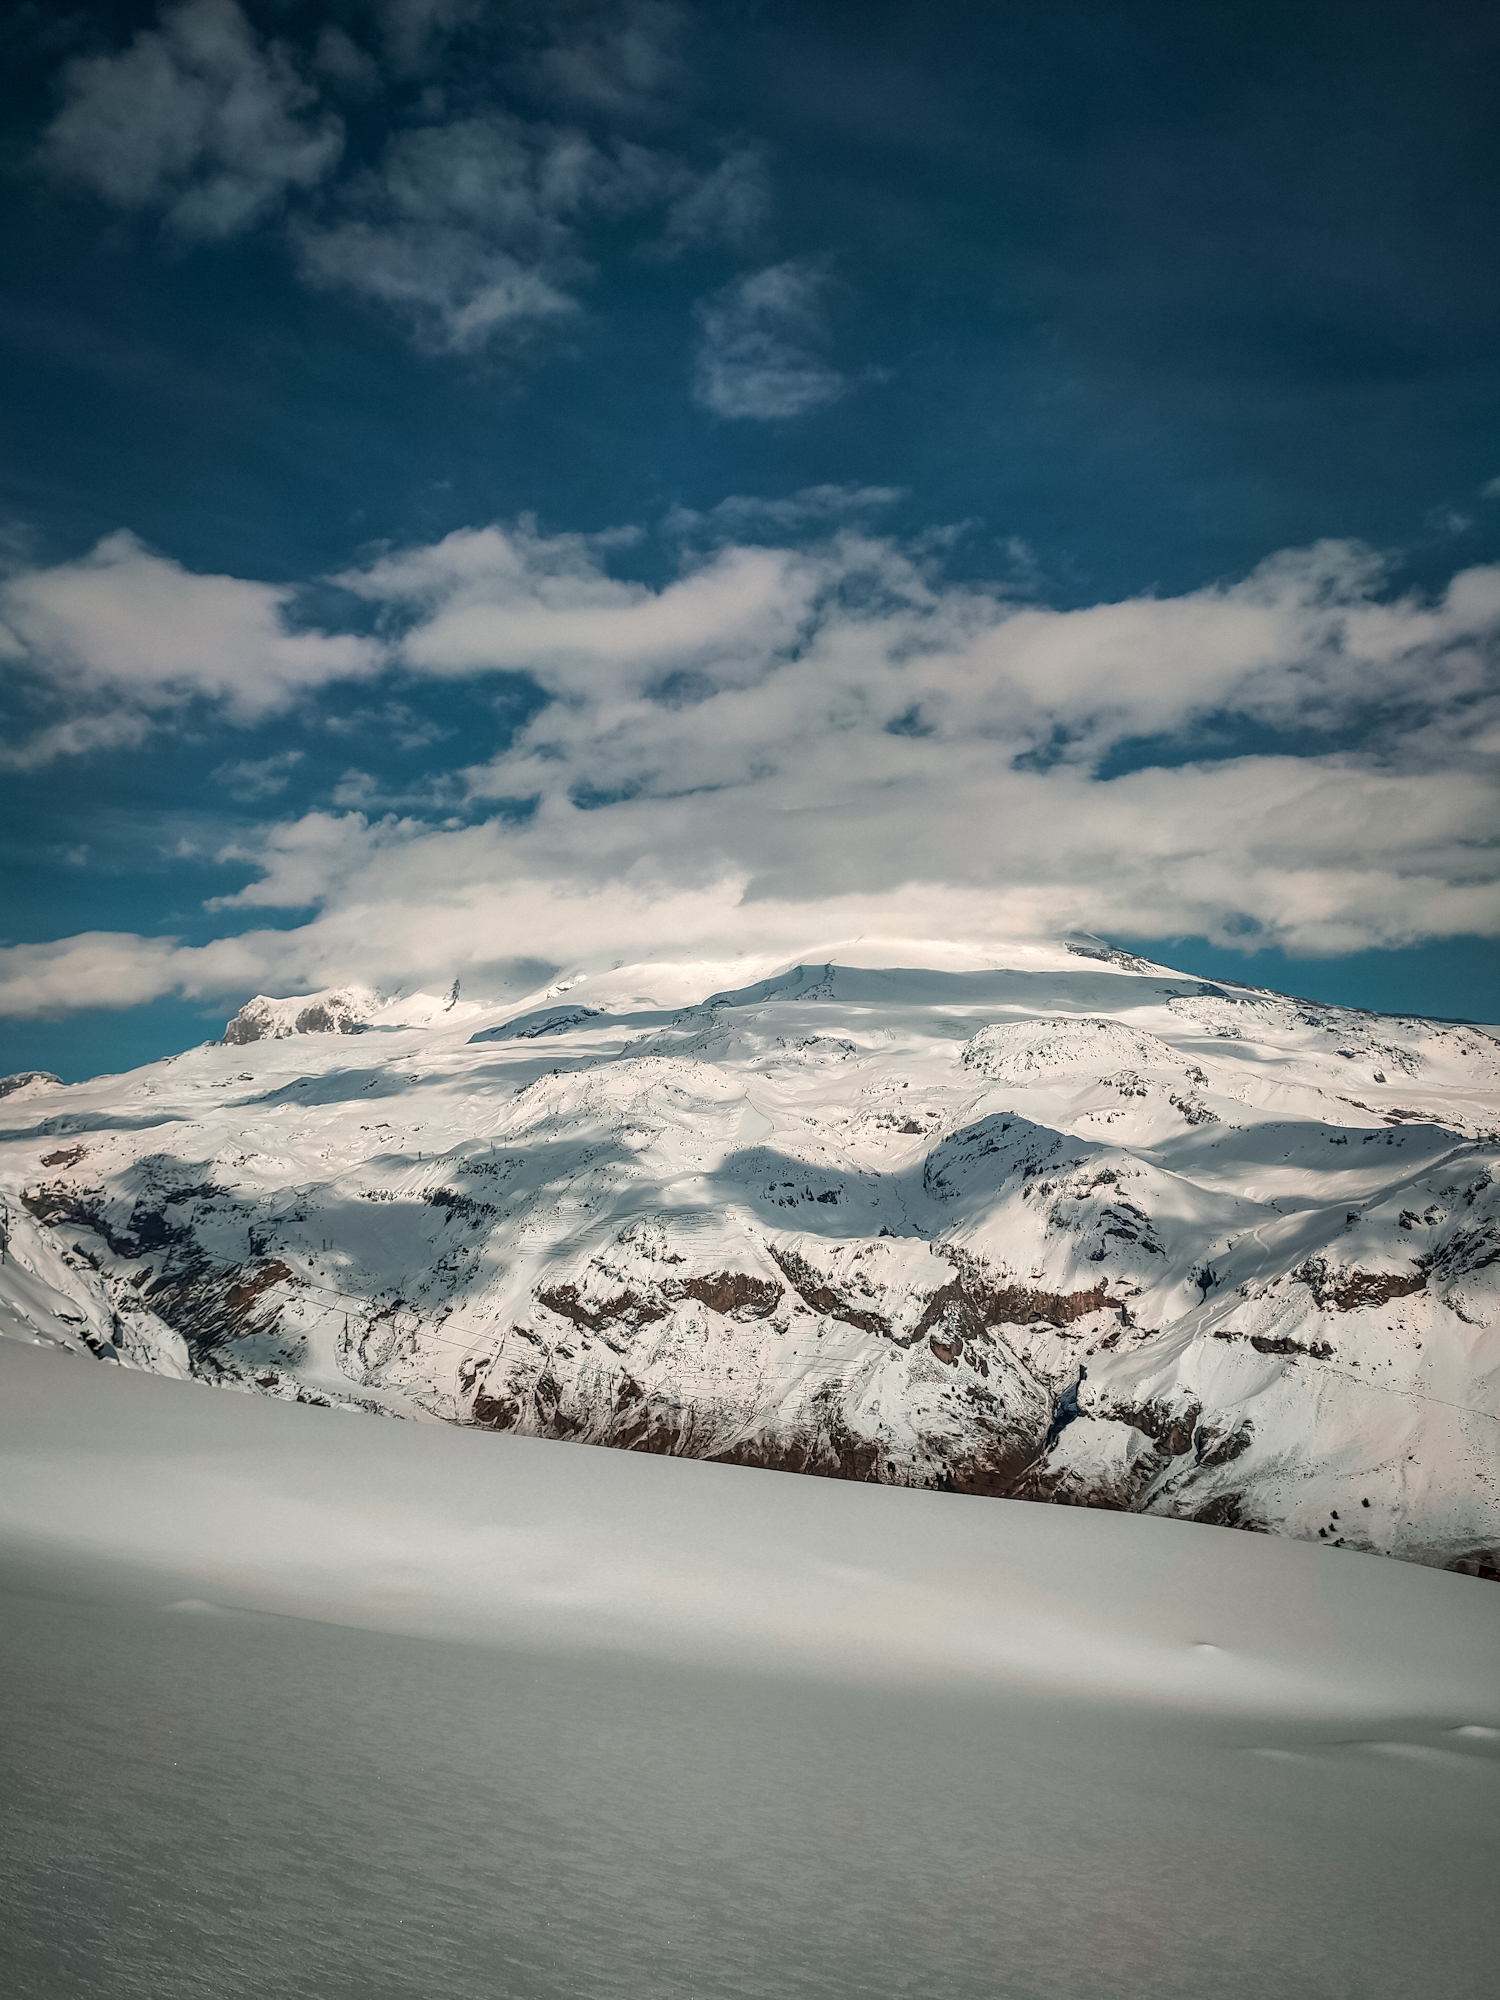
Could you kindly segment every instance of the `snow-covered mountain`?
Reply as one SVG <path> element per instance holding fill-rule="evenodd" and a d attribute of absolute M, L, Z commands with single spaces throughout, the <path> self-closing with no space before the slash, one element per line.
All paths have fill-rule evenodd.
<path fill-rule="evenodd" d="M 746 1465 L 1148 1512 L 1281 1532 L 1487 1574 L 1500 1562 L 1500 1042 L 1470 1026 L 1372 1015 L 1194 979 L 1092 944 L 1021 944 L 1007 951 L 868 939 L 780 965 L 644 965 L 572 978 L 506 1008 L 422 995 L 395 1002 L 356 989 L 249 1003 L 219 1042 L 129 1074 L 70 1087 L 36 1076 L 5 1094 L 0 1167 L 12 1221 L 0 1286 L 0 1330 L 136 1366 L 288 1397 Z"/>

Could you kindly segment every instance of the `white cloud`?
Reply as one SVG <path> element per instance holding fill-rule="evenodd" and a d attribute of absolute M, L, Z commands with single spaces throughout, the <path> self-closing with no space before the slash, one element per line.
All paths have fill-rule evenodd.
<path fill-rule="evenodd" d="M 379 648 L 364 638 L 290 629 L 286 615 L 296 593 L 292 589 L 220 575 L 195 575 L 119 530 L 78 561 L 18 571 L 0 584 L 0 651 L 12 675 L 24 673 L 64 715 L 25 735 L 16 731 L 0 751 L 0 764 L 23 769 L 88 749 L 119 747 L 141 740 L 154 717 L 199 697 L 219 702 L 230 721 L 250 722 L 285 708 L 304 692 L 333 680 L 367 674 L 381 662 Z"/>
<path fill-rule="evenodd" d="M 371 773 L 352 767 L 342 774 L 332 793 L 333 803 L 341 809 L 367 811 L 378 805 L 382 790 L 379 780 Z"/>
<path fill-rule="evenodd" d="M 343 147 L 340 119 L 319 106 L 316 91 L 300 76 L 284 44 L 262 42 L 234 0 L 186 0 L 163 11 L 158 28 L 143 30 L 118 54 L 77 58 L 64 69 L 65 102 L 43 136 L 37 159 L 44 172 L 83 185 L 121 209 L 161 208 L 168 228 L 185 238 L 210 239 L 235 235 L 276 208 L 289 190 L 310 188 L 332 171 Z"/>
<path fill-rule="evenodd" d="M 480 824 L 430 823 L 455 803 L 451 770 L 410 803 L 426 817 L 368 816 L 392 800 L 363 772 L 346 773 L 339 810 L 259 829 L 224 855 L 254 865 L 257 879 L 215 905 L 221 914 L 310 907 L 307 923 L 196 948 L 114 939 L 0 952 L 0 1011 L 101 1004 L 120 953 L 134 968 L 118 989 L 232 997 L 254 988 L 463 978 L 481 992 L 519 963 L 792 951 L 859 932 L 980 938 L 1081 928 L 1331 953 L 1469 932 L 1499 936 L 1500 566 L 1462 571 L 1439 596 L 1391 598 L 1378 561 L 1350 543 L 1281 553 L 1239 583 L 1059 612 L 944 579 L 888 542 L 840 529 L 812 548 L 727 545 L 656 590 L 608 575 L 610 537 L 544 536 L 525 524 L 455 534 L 430 547 L 390 553 L 343 580 L 407 629 L 391 643 L 410 672 L 445 676 L 525 669 L 551 698 L 501 755 L 466 772 L 469 814 L 509 802 Z M 1359 746 L 1312 755 L 1246 754 L 1099 779 L 1099 760 L 1132 736 L 1177 737 L 1224 715 Z"/>
<path fill-rule="evenodd" d="M 478 352 L 499 334 L 524 332 L 576 310 L 571 291 L 589 275 L 575 226 L 586 217 L 635 212 L 661 199 L 681 174 L 675 161 L 624 142 L 604 149 L 579 132 L 530 124 L 497 112 L 483 116 L 399 133 L 388 142 L 380 167 L 357 177 L 340 192 L 331 221 L 295 223 L 293 235 L 303 274 L 313 284 L 359 292 L 405 317 L 420 343 L 438 352 Z"/>
<path fill-rule="evenodd" d="M 457 531 L 432 547 L 384 557 L 365 570 L 336 579 L 357 594 L 418 613 L 399 650 L 405 665 L 426 673 L 455 676 L 491 671 L 528 671 L 550 692 L 590 703 L 628 692 L 649 701 L 646 691 L 683 668 L 709 662 L 718 684 L 763 673 L 767 662 L 796 640 L 825 571 L 792 550 L 731 546 L 660 591 L 609 577 L 598 564 L 598 541 L 579 536 L 542 537 L 525 521 L 516 528 Z"/>
<path fill-rule="evenodd" d="M 849 387 L 846 378 L 821 358 L 825 342 L 824 303 L 829 287 L 828 277 L 807 265 L 787 261 L 741 277 L 697 305 L 700 339 L 695 361 L 694 398 L 714 414 L 725 418 L 770 421 L 792 418 L 839 399 Z"/>
<path fill-rule="evenodd" d="M 149 939 L 128 933 L 89 932 L 51 943 L 9 946 L 0 951 L 0 1015 L 10 1018 L 51 1018 L 94 1008 L 127 1009 L 182 988 L 181 948 L 169 939 Z"/>
<path fill-rule="evenodd" d="M 1418 755 L 1417 733 L 1461 716 L 1468 731 L 1495 690 L 1494 645 L 1500 626 L 1500 566 L 1462 571 L 1438 600 L 1386 597 L 1383 563 L 1357 544 L 1328 542 L 1274 556 L 1240 583 L 1058 612 L 994 588 L 948 584 L 889 540 L 839 527 L 822 543 L 795 548 L 727 540 L 660 590 L 612 578 L 603 566 L 611 537 L 543 536 L 524 519 L 517 527 L 458 531 L 433 546 L 388 554 L 337 581 L 410 620 L 399 654 L 412 669 L 443 675 L 526 670 L 560 700 L 529 725 L 557 768 L 551 785 L 565 790 L 585 764 L 609 785 L 640 782 L 636 738 L 669 747 L 671 762 L 697 779 L 696 757 L 760 760 L 805 737 L 819 715 L 856 710 L 876 737 L 915 708 L 936 744 L 990 743 L 1007 759 L 1046 749 L 1051 760 L 1089 766 L 1125 737 L 1177 732 L 1225 711 L 1277 728 L 1376 728 L 1384 715 Z M 815 488 L 786 504 L 802 521 L 837 518 L 863 495 Z M 751 516 L 778 503 L 729 502 Z"/>
<path fill-rule="evenodd" d="M 1204 934 L 1235 947 L 1255 941 L 1327 954 L 1456 933 L 1500 934 L 1500 889 L 1473 858 L 1494 823 L 1495 793 L 1466 776 L 1451 784 L 1385 775 L 1335 760 L 1244 758 L 1227 765 L 1143 772 L 1102 785 L 1066 769 L 995 784 L 976 758 L 943 778 L 894 783 L 883 797 L 831 769 L 822 796 L 741 798 L 722 819 L 712 799 L 579 812 L 554 800 L 529 824 L 433 829 L 418 822 L 316 814 L 274 830 L 252 851 L 265 877 L 220 909 L 316 908 L 310 922 L 189 947 L 122 935 L 0 949 L 0 1015 L 26 1016 L 132 1004 L 165 993 L 233 1003 L 254 991 L 308 991 L 349 979 L 434 986 L 460 974 L 475 993 L 537 983 L 535 965 L 796 954 L 861 934 L 989 940 L 1081 929 L 1128 934 Z M 748 837 L 768 865 L 758 873 L 725 858 Z"/>

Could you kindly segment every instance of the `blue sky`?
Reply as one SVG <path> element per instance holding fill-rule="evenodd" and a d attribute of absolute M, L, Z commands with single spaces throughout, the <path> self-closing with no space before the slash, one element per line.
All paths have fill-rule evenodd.
<path fill-rule="evenodd" d="M 1495 11 L 1477 6 L 514 5 L 408 0 L 312 7 L 195 0 L 169 7 L 11 7 L 4 20 L 0 737 L 6 803 L 0 945 L 0 1068 L 112 1069 L 198 1039 L 250 994 L 357 980 L 512 992 L 573 961 L 771 949 L 861 932 L 1089 930 L 1210 970 L 1359 1004 L 1494 1019 L 1500 913 L 1495 851 L 1500 609 L 1500 132 Z"/>

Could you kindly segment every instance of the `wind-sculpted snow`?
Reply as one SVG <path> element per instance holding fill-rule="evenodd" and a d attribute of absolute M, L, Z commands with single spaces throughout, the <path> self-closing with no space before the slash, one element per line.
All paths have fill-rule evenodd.
<path fill-rule="evenodd" d="M 864 945 L 780 968 L 636 967 L 571 979 L 509 1007 L 336 992 L 244 1008 L 243 1034 L 134 1073 L 68 1088 L 30 1079 L 7 1094 L 0 1157 L 14 1222 L 0 1293 L 4 1330 L 122 1363 L 282 1396 L 646 1451 L 907 1485 L 1128 1509 L 1279 1532 L 1491 1574 L 1500 1572 L 1500 1044 L 1469 1026 L 1373 1016 L 1183 978 L 1134 958 L 1029 944 L 989 963 L 959 948 Z"/>

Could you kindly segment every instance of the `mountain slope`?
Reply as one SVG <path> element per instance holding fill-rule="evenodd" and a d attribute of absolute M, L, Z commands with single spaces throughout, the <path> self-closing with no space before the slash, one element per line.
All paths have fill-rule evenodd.
<path fill-rule="evenodd" d="M 642 966 L 563 983 L 505 1010 L 419 996 L 398 1005 L 350 992 L 250 1004 L 225 1043 L 71 1089 L 33 1080 L 6 1096 L 0 1164 L 16 1218 L 0 1304 L 4 1330 L 156 1369 L 292 1396 L 644 1450 L 904 1484 L 1144 1511 L 1279 1531 L 1492 1574 L 1500 1567 L 1500 1044 L 1466 1025 L 1377 1017 L 1181 977 L 1120 953 L 1026 944 L 997 955 L 893 940 L 776 968 Z"/>

